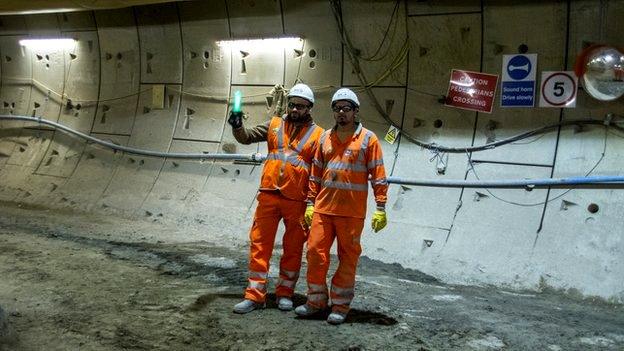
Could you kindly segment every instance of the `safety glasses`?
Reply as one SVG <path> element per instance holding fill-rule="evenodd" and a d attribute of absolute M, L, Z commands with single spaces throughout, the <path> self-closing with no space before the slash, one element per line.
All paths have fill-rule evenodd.
<path fill-rule="evenodd" d="M 347 113 L 352 111 L 353 109 L 353 107 L 349 106 L 335 106 L 333 107 L 332 108 L 333 112 L 338 113 L 342 111 L 342 112 Z"/>
<path fill-rule="evenodd" d="M 306 109 L 310 107 L 309 105 L 299 104 L 294 103 L 290 102 L 289 101 L 288 105 L 287 105 L 289 109 L 293 109 L 302 110 Z"/>

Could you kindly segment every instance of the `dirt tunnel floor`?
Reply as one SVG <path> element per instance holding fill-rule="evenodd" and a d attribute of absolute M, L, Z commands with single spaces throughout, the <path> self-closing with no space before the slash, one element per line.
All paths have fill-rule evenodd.
<path fill-rule="evenodd" d="M 0 338 L 0 350 L 338 350 L 624 350 L 624 307 L 597 302 L 575 300 L 553 293 L 519 293 L 490 288 L 449 286 L 416 271 L 363 258 L 360 263 L 354 308 L 345 324 L 333 327 L 321 319 L 311 320 L 297 319 L 293 312 L 280 312 L 271 301 L 266 309 L 241 316 L 231 312 L 232 306 L 240 300 L 245 283 L 246 243 L 223 247 L 205 240 L 208 235 L 188 231 L 184 237 L 171 235 L 175 229 L 152 223 L 19 208 L 2 204 L 0 208 L 0 305 L 8 315 L 9 335 Z M 303 303 L 304 283 L 299 282 L 295 304 Z M 271 278 L 276 276 L 275 254 Z"/>

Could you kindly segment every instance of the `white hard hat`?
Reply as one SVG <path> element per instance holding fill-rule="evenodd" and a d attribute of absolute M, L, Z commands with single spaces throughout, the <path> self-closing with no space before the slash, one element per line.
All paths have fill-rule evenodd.
<path fill-rule="evenodd" d="M 308 85 L 300 83 L 295 85 L 289 90 L 289 92 L 287 96 L 288 98 L 293 97 L 299 97 L 307 100 L 313 104 L 315 100 L 314 99 L 314 95 L 311 89 Z"/>
<path fill-rule="evenodd" d="M 352 102 L 358 108 L 360 104 L 358 99 L 355 93 L 351 90 L 347 88 L 342 88 L 338 90 L 337 90 L 333 96 L 332 99 L 332 105 L 333 107 L 334 103 L 340 100 L 346 100 Z"/>

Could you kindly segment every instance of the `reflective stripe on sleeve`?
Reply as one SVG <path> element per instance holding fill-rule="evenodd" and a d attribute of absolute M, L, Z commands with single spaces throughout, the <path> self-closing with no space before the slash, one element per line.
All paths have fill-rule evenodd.
<path fill-rule="evenodd" d="M 334 188 L 346 190 L 363 191 L 367 191 L 369 185 L 365 184 L 358 184 L 342 182 L 334 181 L 329 181 L 325 180 L 327 181 L 323 181 L 322 185 L 329 188 Z"/>
<path fill-rule="evenodd" d="M 368 170 L 370 170 L 378 166 L 380 166 L 384 165 L 383 159 L 376 159 L 378 160 L 373 160 L 369 162 L 367 166 Z"/>
<path fill-rule="evenodd" d="M 379 178 L 381 179 L 371 180 L 371 184 L 374 185 L 388 185 L 387 178 Z"/>
<path fill-rule="evenodd" d="M 355 164 L 343 162 L 328 162 L 327 164 L 327 168 L 333 170 L 347 170 L 355 172 L 365 172 L 368 170 L 361 164 Z"/>
<path fill-rule="evenodd" d="M 315 176 L 311 176 L 310 175 L 309 180 L 320 184 L 321 182 L 321 178 Z"/>

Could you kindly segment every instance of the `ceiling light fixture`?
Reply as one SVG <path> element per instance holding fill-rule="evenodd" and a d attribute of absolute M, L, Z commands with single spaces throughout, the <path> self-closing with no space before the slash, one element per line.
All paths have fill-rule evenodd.
<path fill-rule="evenodd" d="M 34 49 L 46 50 L 65 49 L 73 49 L 77 40 L 65 38 L 41 38 L 39 39 L 23 39 L 19 41 L 19 45 Z"/>

